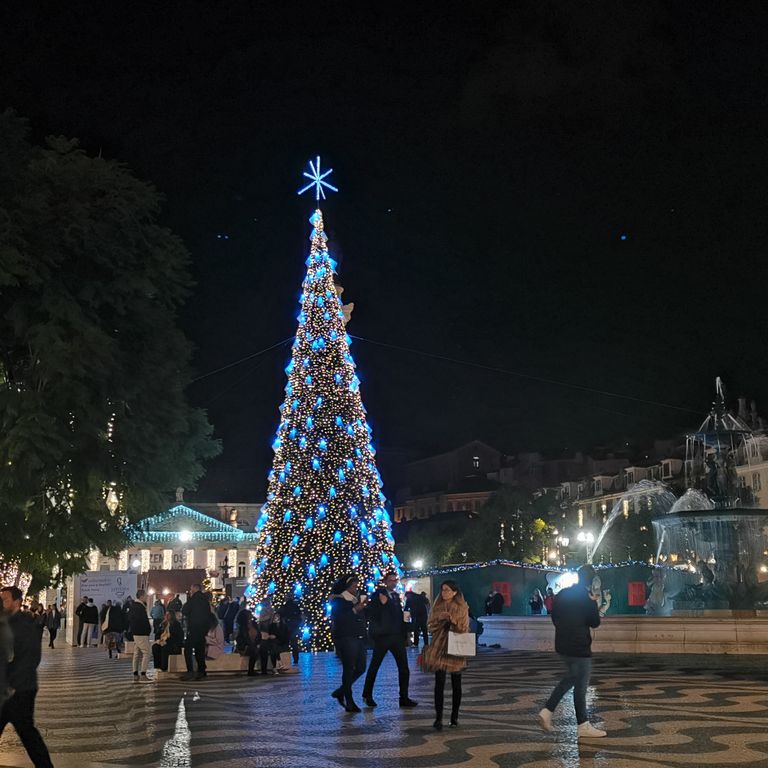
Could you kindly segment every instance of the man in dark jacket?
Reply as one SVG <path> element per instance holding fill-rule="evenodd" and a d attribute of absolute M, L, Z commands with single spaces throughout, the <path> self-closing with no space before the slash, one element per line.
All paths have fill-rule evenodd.
<path fill-rule="evenodd" d="M 302 612 L 299 606 L 293 598 L 288 598 L 280 609 L 279 613 L 285 625 L 289 636 L 288 640 L 292 655 L 293 663 L 298 665 L 299 657 L 299 637 L 302 620 Z"/>
<path fill-rule="evenodd" d="M 77 633 L 74 644 L 75 647 L 80 646 L 82 641 L 81 638 L 84 626 L 84 613 L 88 604 L 88 597 L 83 596 L 80 603 L 75 610 L 75 614 L 78 618 Z"/>
<path fill-rule="evenodd" d="M 182 613 L 186 621 L 185 659 L 187 672 L 181 679 L 203 679 L 206 675 L 206 664 L 205 660 L 206 648 L 205 638 L 211 624 L 212 616 L 208 599 L 203 592 L 200 584 L 193 584 L 190 590 L 190 595 L 182 609 Z M 197 664 L 197 674 L 194 673 L 193 654 Z"/>
<path fill-rule="evenodd" d="M 0 712 L 0 736 L 8 723 L 13 725 L 29 756 L 36 768 L 53 768 L 48 750 L 42 737 L 34 723 L 34 704 L 38 689 L 37 670 L 41 657 L 41 638 L 33 616 L 21 611 L 22 593 L 17 587 L 3 587 L 0 591 L 3 609 L 8 615 L 8 621 L 13 637 L 13 660 L 7 665 L 8 684 L 13 693 L 4 703 Z"/>
<path fill-rule="evenodd" d="M 222 618 L 224 633 L 226 642 L 230 642 L 233 634 L 235 620 L 240 610 L 239 598 L 234 600 L 229 602 Z"/>
<path fill-rule="evenodd" d="M 393 571 L 385 575 L 384 586 L 377 590 L 370 604 L 369 611 L 370 632 L 374 645 L 372 657 L 364 684 L 363 697 L 368 707 L 375 707 L 376 703 L 373 697 L 373 689 L 378 670 L 384 658 L 388 652 L 392 653 L 398 668 L 400 707 L 413 707 L 418 704 L 408 696 L 409 680 L 410 676 L 406 651 L 406 637 L 407 631 L 399 595 L 395 590 L 398 580 L 398 574 Z"/>
<path fill-rule="evenodd" d="M 92 640 L 92 636 L 99 623 L 99 610 L 94 603 L 93 598 L 88 598 L 88 601 L 83 612 L 83 632 L 82 647 L 90 647 Z"/>
<path fill-rule="evenodd" d="M 592 594 L 591 587 L 594 571 L 591 565 L 584 565 L 578 569 L 578 583 L 559 592 L 555 597 L 551 617 L 555 627 L 555 649 L 565 664 L 567 672 L 555 688 L 538 716 L 541 727 L 548 732 L 553 732 L 552 715 L 563 696 L 572 688 L 578 729 L 578 738 L 595 738 L 607 736 L 606 732 L 596 728 L 588 721 L 586 707 L 586 693 L 591 671 L 591 629 L 600 626 L 597 596 Z"/>
<path fill-rule="evenodd" d="M 148 681 L 147 672 L 148 664 L 151 653 L 149 639 L 151 628 L 145 602 L 146 598 L 145 590 L 139 589 L 136 594 L 136 599 L 130 603 L 128 618 L 129 631 L 132 635 L 134 644 L 134 651 L 132 661 L 132 666 L 134 682 L 140 680 L 144 682 Z M 142 676 L 139 677 L 139 670 Z"/>
<path fill-rule="evenodd" d="M 353 574 L 348 574 L 337 581 L 333 586 L 330 600 L 331 634 L 337 655 L 342 663 L 342 684 L 330 694 L 347 712 L 354 713 L 361 711 L 353 699 L 352 685 L 365 671 L 366 666 L 365 629 L 365 611 L 366 597 L 358 595 L 359 579 Z"/>
<path fill-rule="evenodd" d="M 423 644 L 425 647 L 428 643 L 428 634 L 427 623 L 429 608 L 429 601 L 425 594 L 410 591 L 406 594 L 405 609 L 411 613 L 411 623 L 413 635 L 413 643 L 418 649 L 419 638 L 423 636 Z"/>

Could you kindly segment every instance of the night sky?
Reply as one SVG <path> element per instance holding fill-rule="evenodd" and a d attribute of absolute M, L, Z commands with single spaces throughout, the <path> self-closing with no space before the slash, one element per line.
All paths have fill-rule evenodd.
<path fill-rule="evenodd" d="M 122 161 L 166 194 L 165 222 L 183 238 L 192 254 L 197 289 L 180 320 L 196 346 L 195 369 L 200 376 L 293 335 L 313 201 L 295 196 L 308 158 L 320 153 L 341 192 L 324 206 L 332 254 L 339 260 L 345 300 L 357 304 L 348 332 L 373 341 L 659 403 L 611 397 L 359 341 L 352 345 L 387 490 L 393 495 L 401 462 L 478 437 L 505 451 L 579 449 L 611 441 L 667 436 L 698 424 L 712 397 L 715 375 L 723 375 L 731 397 L 746 395 L 768 409 L 765 305 L 768 204 L 767 14 L 761 4 L 666 3 L 285 3 L 186 3 L 5 3 L 0 11 L 0 104 L 28 117 L 36 140 L 49 133 L 78 137 L 87 151 Z M 198 489 L 198 500 L 262 500 L 289 353 L 286 346 L 191 385 L 189 399 L 206 408 L 225 449 Z"/>

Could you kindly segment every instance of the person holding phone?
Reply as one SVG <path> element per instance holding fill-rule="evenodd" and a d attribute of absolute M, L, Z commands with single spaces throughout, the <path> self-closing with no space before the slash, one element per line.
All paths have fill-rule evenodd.
<path fill-rule="evenodd" d="M 409 685 L 410 675 L 406 650 L 406 642 L 408 629 L 399 595 L 396 589 L 399 577 L 395 571 L 391 571 L 384 576 L 384 583 L 376 592 L 369 610 L 370 633 L 374 643 L 373 653 L 364 684 L 363 697 L 367 706 L 372 707 L 378 706 L 373 698 L 373 690 L 378 670 L 388 651 L 393 655 L 398 669 L 399 693 L 399 707 L 404 708 L 416 707 L 418 703 L 409 697 Z"/>
<path fill-rule="evenodd" d="M 578 583 L 562 590 L 555 596 L 551 617 L 555 627 L 555 648 L 566 667 L 566 673 L 552 692 L 545 705 L 538 714 L 539 723 L 543 730 L 549 732 L 554 731 L 552 716 L 561 699 L 572 687 L 577 724 L 578 739 L 606 737 L 606 731 L 594 727 L 587 718 L 586 694 L 591 672 L 591 629 L 599 626 L 601 622 L 598 605 L 601 596 L 592 592 L 592 582 L 596 572 L 591 565 L 583 565 L 578 570 Z"/>

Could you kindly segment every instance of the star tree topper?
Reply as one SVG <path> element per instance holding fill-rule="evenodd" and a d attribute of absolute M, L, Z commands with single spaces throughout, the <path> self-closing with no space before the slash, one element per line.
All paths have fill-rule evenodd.
<path fill-rule="evenodd" d="M 315 186 L 316 198 L 316 202 L 322 198 L 324 201 L 326 198 L 324 187 L 334 192 L 338 192 L 338 189 L 325 180 L 333 171 L 333 168 L 321 173 L 320 156 L 317 156 L 314 164 L 310 158 L 309 165 L 311 172 L 304 171 L 303 176 L 311 180 L 310 183 L 298 191 L 299 196 Z"/>

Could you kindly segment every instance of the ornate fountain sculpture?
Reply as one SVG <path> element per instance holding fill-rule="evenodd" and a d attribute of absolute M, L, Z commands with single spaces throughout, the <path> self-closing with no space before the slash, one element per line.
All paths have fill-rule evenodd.
<path fill-rule="evenodd" d="M 673 599 L 674 613 L 722 611 L 754 614 L 754 609 L 768 599 L 768 582 L 760 582 L 760 569 L 768 551 L 768 511 L 750 507 L 746 489 L 739 484 L 736 469 L 737 463 L 748 463 L 753 436 L 749 425 L 727 411 L 722 381 L 718 378 L 716 382 L 716 396 L 709 414 L 697 431 L 687 435 L 686 454 L 686 481 L 690 489 L 664 514 L 654 520 L 659 558 L 666 562 L 690 562 L 699 574 L 699 583 L 682 589 Z"/>

